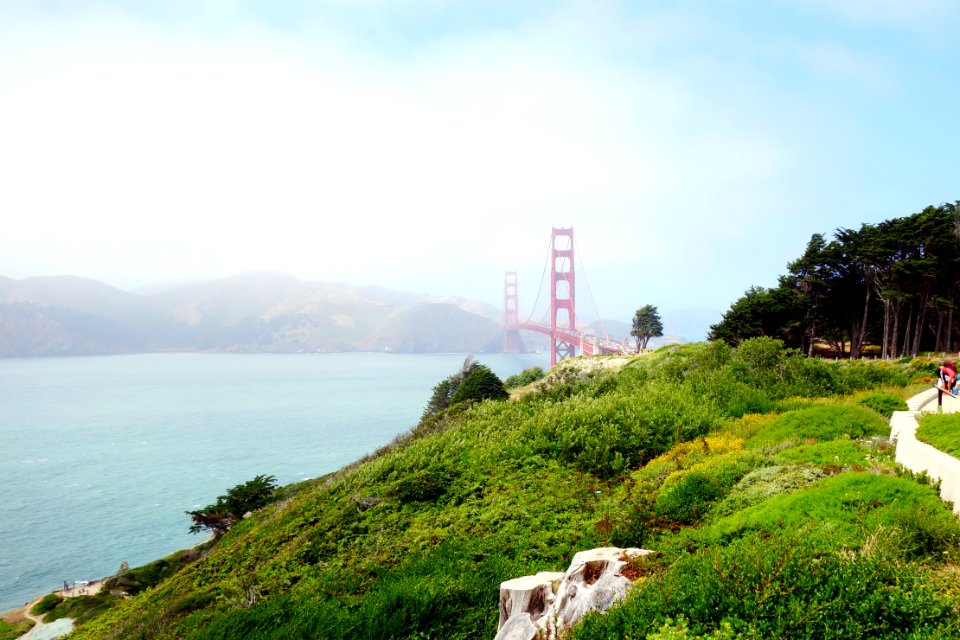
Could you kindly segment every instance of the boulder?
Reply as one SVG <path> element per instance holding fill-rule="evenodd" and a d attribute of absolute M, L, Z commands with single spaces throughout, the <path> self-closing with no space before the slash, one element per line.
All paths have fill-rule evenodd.
<path fill-rule="evenodd" d="M 500 588 L 499 611 L 499 627 L 495 640 L 554 640 L 582 619 L 585 614 L 592 611 L 604 612 L 616 602 L 623 599 L 633 582 L 620 571 L 630 559 L 652 553 L 648 549 L 605 547 L 577 553 L 566 573 L 544 572 L 503 582 Z"/>

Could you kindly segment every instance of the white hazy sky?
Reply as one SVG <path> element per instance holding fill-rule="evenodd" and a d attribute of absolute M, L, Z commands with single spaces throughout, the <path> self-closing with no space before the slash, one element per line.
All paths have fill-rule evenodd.
<path fill-rule="evenodd" d="M 250 270 L 280 270 L 301 278 L 466 296 L 502 303 L 503 270 L 518 270 L 522 312 L 532 303 L 546 259 L 551 226 L 572 226 L 596 305 L 605 317 L 626 317 L 648 302 L 664 310 L 703 306 L 724 310 L 751 285 L 773 286 L 789 261 L 799 256 L 811 234 L 902 216 L 960 196 L 960 3 L 949 0 L 711 0 L 685 2 L 496 0 L 61 0 L 0 0 L 0 274 L 15 278 L 60 274 L 82 275 L 125 288 L 157 281 L 219 277 Z M 583 274 L 577 274 L 581 319 L 590 307 Z"/>

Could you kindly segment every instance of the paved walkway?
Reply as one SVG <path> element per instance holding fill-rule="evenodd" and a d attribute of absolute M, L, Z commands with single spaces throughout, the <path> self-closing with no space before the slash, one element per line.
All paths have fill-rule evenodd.
<path fill-rule="evenodd" d="M 946 454 L 916 439 L 917 417 L 921 413 L 938 411 L 938 391 L 932 388 L 911 398 L 907 402 L 909 410 L 895 412 L 890 420 L 891 438 L 896 441 L 896 461 L 916 473 L 926 471 L 930 477 L 941 481 L 941 498 L 952 503 L 954 513 L 960 514 L 960 460 Z M 954 398 L 944 394 L 941 408 L 943 413 L 960 412 L 960 398 Z"/>

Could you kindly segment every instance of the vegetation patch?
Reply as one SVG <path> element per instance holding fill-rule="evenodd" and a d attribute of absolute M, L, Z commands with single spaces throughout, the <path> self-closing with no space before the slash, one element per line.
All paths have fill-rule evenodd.
<path fill-rule="evenodd" d="M 732 514 L 763 502 L 769 498 L 808 486 L 821 478 L 825 475 L 823 470 L 813 465 L 794 464 L 792 465 L 776 465 L 753 470 L 742 478 L 730 491 L 726 497 L 715 509 L 714 515 L 720 517 Z"/>
<path fill-rule="evenodd" d="M 919 421 L 919 425 L 916 431 L 917 439 L 930 445 L 937 449 L 954 457 L 960 457 L 960 414 L 921 414 Z"/>
<path fill-rule="evenodd" d="M 728 454 L 711 457 L 685 471 L 678 471 L 665 480 L 654 503 L 654 511 L 657 515 L 664 516 L 685 524 L 693 524 L 703 518 L 712 507 L 715 502 L 725 497 L 736 483 L 760 463 L 759 456 L 749 452 L 736 451 Z"/>
<path fill-rule="evenodd" d="M 148 588 L 155 586 L 184 567 L 200 558 L 199 550 L 189 549 L 176 552 L 167 557 L 142 566 L 130 569 L 106 580 L 103 585 L 103 589 L 109 592 L 120 592 L 130 595 L 134 595 Z"/>
<path fill-rule="evenodd" d="M 437 385 L 419 426 L 390 446 L 329 476 L 283 493 L 283 508 L 257 509 L 220 536 L 193 562 L 143 568 L 139 591 L 73 631 L 74 639 L 387 638 L 402 640 L 489 638 L 497 633 L 496 595 L 503 580 L 565 567 L 575 552 L 598 546 L 642 546 L 658 552 L 629 569 L 640 580 L 628 602 L 584 623 L 575 638 L 701 637 L 899 637 L 906 628 L 913 638 L 955 636 L 958 606 L 955 584 L 945 572 L 956 563 L 957 521 L 922 477 L 896 476 L 882 416 L 845 393 L 882 379 L 881 394 L 912 362 L 893 365 L 832 363 L 809 359 L 768 339 L 734 348 L 723 343 L 666 347 L 629 361 L 621 371 L 573 358 L 510 402 L 482 398 L 450 405 L 470 366 Z M 724 397 L 727 389 L 740 395 L 736 403 Z"/>
<path fill-rule="evenodd" d="M 828 441 L 843 437 L 858 438 L 874 435 L 883 435 L 889 432 L 889 425 L 876 412 L 861 406 L 845 404 L 827 404 L 789 412 L 780 417 L 745 443 L 746 447 L 757 447 L 774 444 L 786 440 L 801 442 L 807 440 Z"/>
<path fill-rule="evenodd" d="M 858 403 L 875 411 L 888 420 L 892 417 L 893 412 L 898 411 L 906 411 L 908 407 L 905 400 L 899 396 L 886 392 L 875 392 L 863 396 L 859 398 Z"/>
<path fill-rule="evenodd" d="M 58 594 L 54 593 L 46 595 L 31 607 L 30 613 L 35 616 L 42 616 L 51 611 L 63 602 L 64 598 Z"/>
<path fill-rule="evenodd" d="M 540 366 L 524 369 L 521 373 L 509 376 L 504 381 L 504 387 L 507 389 L 516 389 L 527 385 L 542 379 L 546 375 L 544 371 Z"/>
<path fill-rule="evenodd" d="M 881 444 L 872 440 L 858 441 L 846 439 L 796 445 L 780 450 L 776 455 L 780 460 L 812 464 L 832 473 L 848 468 L 860 467 L 864 468 L 870 465 L 872 460 L 878 460 L 882 458 L 888 461 L 892 461 L 892 447 L 885 443 Z"/>
<path fill-rule="evenodd" d="M 667 572 L 638 583 L 623 605 L 611 609 L 604 615 L 589 615 L 571 636 L 577 640 L 614 640 L 650 637 L 678 619 L 684 619 L 680 636 L 664 635 L 659 637 L 836 638 L 900 637 L 909 628 L 912 637 L 936 638 L 952 635 L 956 618 L 949 600 L 939 596 L 930 579 L 917 568 L 903 563 L 893 554 L 879 547 L 867 552 L 825 552 L 817 540 L 829 535 L 829 531 L 783 530 L 772 536 L 755 532 L 727 546 L 705 549 L 678 558 Z"/>
<path fill-rule="evenodd" d="M 15 623 L 8 622 L 4 620 L 0 620 L 0 640 L 13 640 L 20 637 L 29 631 L 35 624 L 32 620 L 24 618 L 23 620 Z"/>
<path fill-rule="evenodd" d="M 769 533 L 786 530 L 798 530 L 812 523 L 819 523 L 832 531 L 832 539 L 826 542 L 831 546 L 857 547 L 863 544 L 865 532 L 879 526 L 894 527 L 899 522 L 904 512 L 920 507 L 926 509 L 929 517 L 948 527 L 960 527 L 953 515 L 930 488 L 907 478 L 861 472 L 848 472 L 822 479 L 807 487 L 788 494 L 776 495 L 761 503 L 720 519 L 702 529 L 691 531 L 689 538 L 701 544 L 723 543 L 757 531 Z"/>

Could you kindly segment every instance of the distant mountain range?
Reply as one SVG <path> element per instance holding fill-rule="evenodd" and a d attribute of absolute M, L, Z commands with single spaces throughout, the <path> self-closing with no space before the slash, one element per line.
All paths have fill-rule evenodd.
<path fill-rule="evenodd" d="M 0 276 L 0 356 L 78 355 L 160 351 L 291 352 L 309 351 L 478 352 L 498 350 L 502 344 L 499 309 L 476 301 L 397 292 L 375 287 L 349 287 L 335 284 L 302 281 L 287 275 L 274 273 L 249 273 L 203 283 L 154 288 L 148 293 L 130 293 L 93 280 L 75 277 L 38 277 L 16 280 Z"/>
<path fill-rule="evenodd" d="M 373 286 L 357 287 L 301 280 L 282 273 L 248 273 L 202 283 L 144 287 L 136 292 L 124 291 L 90 279 L 69 276 L 37 277 L 15 280 L 0 276 L 0 357 L 109 354 L 161 351 L 282 352 L 380 351 L 407 353 L 428 352 L 496 352 L 502 348 L 501 311 L 480 301 L 395 291 Z M 608 320 L 605 328 L 616 337 L 628 336 L 629 325 Z M 530 349 L 547 347 L 543 336 L 524 336 Z"/>

